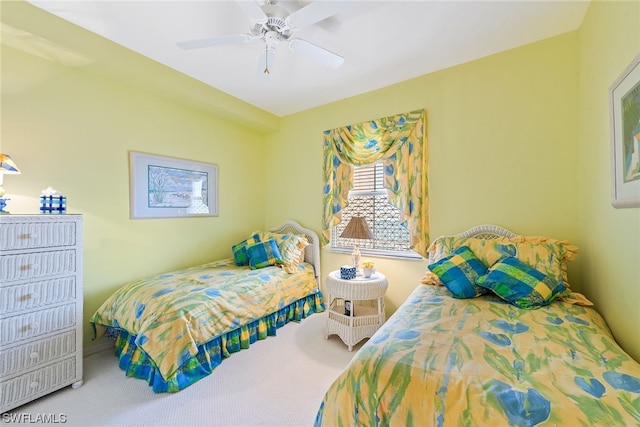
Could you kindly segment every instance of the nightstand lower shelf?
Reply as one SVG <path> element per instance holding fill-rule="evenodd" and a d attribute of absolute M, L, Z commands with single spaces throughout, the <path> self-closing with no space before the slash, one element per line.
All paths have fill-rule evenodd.
<path fill-rule="evenodd" d="M 356 301 L 353 305 L 354 316 L 348 316 L 344 314 L 344 300 L 334 299 L 331 304 L 328 312 L 327 337 L 332 334 L 336 334 L 348 345 L 349 351 L 352 351 L 353 346 L 365 338 L 370 338 L 379 328 L 384 321 L 384 311 L 378 314 L 378 308 L 370 305 L 363 304 L 363 301 Z"/>

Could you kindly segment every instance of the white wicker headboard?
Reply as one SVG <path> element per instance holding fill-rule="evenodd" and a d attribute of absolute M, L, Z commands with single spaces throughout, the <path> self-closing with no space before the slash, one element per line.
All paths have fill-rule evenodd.
<path fill-rule="evenodd" d="M 511 238 L 518 237 L 518 235 L 505 228 L 496 225 L 488 224 L 475 226 L 459 234 L 454 235 L 450 237 L 473 237 L 488 240 L 504 237 Z M 430 264 L 434 262 L 433 253 L 429 252 L 429 262 Z"/>
<path fill-rule="evenodd" d="M 316 280 L 320 283 L 320 255 L 319 236 L 313 231 L 303 227 L 295 221 L 290 220 L 283 223 L 279 226 L 268 231 L 281 234 L 287 233 L 302 234 L 308 239 L 309 243 L 305 251 L 305 261 L 313 265 L 314 267 Z"/>

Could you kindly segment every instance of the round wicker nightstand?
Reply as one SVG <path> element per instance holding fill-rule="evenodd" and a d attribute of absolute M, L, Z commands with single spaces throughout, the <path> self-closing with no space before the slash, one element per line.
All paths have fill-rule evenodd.
<path fill-rule="evenodd" d="M 377 273 L 369 279 L 359 276 L 354 279 L 346 280 L 340 278 L 340 270 L 330 272 L 326 280 L 326 285 L 329 304 L 326 339 L 332 334 L 337 334 L 348 347 L 349 351 L 352 351 L 353 346 L 363 339 L 371 337 L 385 321 L 385 311 L 384 298 L 388 285 L 386 277 L 382 273 Z"/>

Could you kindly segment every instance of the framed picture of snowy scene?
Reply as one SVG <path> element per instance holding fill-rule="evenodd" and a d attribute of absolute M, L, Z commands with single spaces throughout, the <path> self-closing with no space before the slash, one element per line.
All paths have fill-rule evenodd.
<path fill-rule="evenodd" d="M 217 165 L 213 164 L 138 152 L 130 151 L 129 167 L 130 171 L 130 218 L 134 219 L 145 218 L 158 218 L 204 216 L 218 216 L 217 186 L 218 184 Z"/>

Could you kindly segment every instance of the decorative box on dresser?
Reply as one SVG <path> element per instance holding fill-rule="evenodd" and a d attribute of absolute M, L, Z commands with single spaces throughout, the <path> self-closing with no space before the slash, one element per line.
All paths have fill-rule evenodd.
<path fill-rule="evenodd" d="M 82 319 L 83 315 L 82 270 L 82 215 L 0 215 L 0 414 L 71 384 L 75 388 L 82 386 Z"/>

